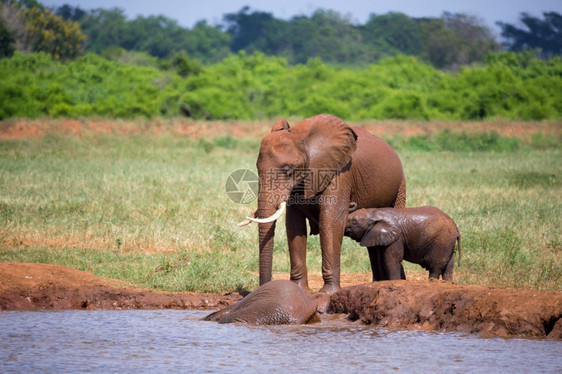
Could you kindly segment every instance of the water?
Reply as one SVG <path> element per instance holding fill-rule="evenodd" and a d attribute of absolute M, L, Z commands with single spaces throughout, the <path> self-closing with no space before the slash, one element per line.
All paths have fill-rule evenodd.
<path fill-rule="evenodd" d="M 98 311 L 0 312 L 0 373 L 42 372 L 63 373 L 88 372 L 259 372 L 373 372 L 378 371 L 478 373 L 500 372 L 519 373 L 562 373 L 562 342 L 549 340 L 511 339 L 484 339 L 470 335 L 413 331 L 390 331 L 352 323 L 336 318 L 307 326 L 270 326 L 226 325 L 200 321 L 208 312 L 191 311 L 154 310 L 150 311 Z"/>

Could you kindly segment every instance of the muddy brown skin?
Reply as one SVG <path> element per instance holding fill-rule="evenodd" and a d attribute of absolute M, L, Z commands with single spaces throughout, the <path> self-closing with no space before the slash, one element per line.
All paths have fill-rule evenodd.
<path fill-rule="evenodd" d="M 307 224 L 308 220 L 311 235 L 319 234 L 322 253 L 322 274 L 324 282 L 321 292 L 332 293 L 340 290 L 340 252 L 349 202 L 354 200 L 359 208 L 378 207 L 405 207 L 406 187 L 401 161 L 395 151 L 384 141 L 360 128 L 351 127 L 339 118 L 324 114 L 305 119 L 291 128 L 285 119 L 278 120 L 267 135 L 262 139 L 257 164 L 259 179 L 258 208 L 254 217 L 263 218 L 272 216 L 283 201 L 287 201 L 286 227 L 291 263 L 290 279 L 298 284 L 305 290 L 309 290 L 306 264 Z M 260 285 L 272 279 L 272 261 L 275 227 L 275 222 L 259 223 Z"/>
<path fill-rule="evenodd" d="M 368 248 L 371 259 L 376 253 L 382 257 L 387 279 L 373 279 L 377 280 L 396 280 L 402 278 L 401 268 L 400 264 L 403 259 L 420 265 L 429 271 L 429 279 L 439 279 L 440 275 L 444 280 L 453 281 L 454 255 L 455 245 L 458 241 L 458 261 L 459 267 L 461 257 L 460 234 L 454 221 L 446 214 L 435 207 L 425 206 L 426 207 L 394 209 L 390 208 L 376 209 L 360 209 L 349 214 L 345 230 L 346 235 Z"/>
<path fill-rule="evenodd" d="M 304 324 L 318 322 L 320 321 L 317 311 L 317 304 L 296 284 L 288 280 L 276 280 L 267 283 L 259 287 L 236 304 L 213 313 L 204 318 L 204 320 L 211 321 L 217 321 L 222 324 L 237 322 L 264 325 L 299 324 Z"/>

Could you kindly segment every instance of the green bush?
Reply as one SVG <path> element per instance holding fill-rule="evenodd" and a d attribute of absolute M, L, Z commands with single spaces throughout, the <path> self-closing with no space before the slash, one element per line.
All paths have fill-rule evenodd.
<path fill-rule="evenodd" d="M 228 57 L 216 64 L 204 66 L 182 54 L 165 61 L 147 60 L 145 55 L 124 54 L 114 51 L 106 54 L 109 59 L 91 53 L 68 63 L 60 63 L 43 53 L 26 55 L 16 52 L 13 57 L 0 59 L 0 75 L 4 78 L 0 90 L 0 118 L 49 116 L 56 117 L 107 116 L 121 118 L 188 115 L 196 118 L 219 119 L 257 119 L 284 116 L 305 117 L 324 112 L 336 115 L 350 121 L 370 119 L 474 120 L 500 118 L 529 120 L 558 119 L 562 113 L 562 59 L 539 60 L 528 54 L 501 53 L 491 56 L 485 66 L 465 67 L 455 75 L 440 71 L 412 57 L 399 56 L 383 60 L 378 64 L 363 68 L 344 68 L 325 65 L 318 59 L 311 59 L 305 64 L 289 66 L 285 59 L 257 53 L 249 55 L 243 52 Z"/>

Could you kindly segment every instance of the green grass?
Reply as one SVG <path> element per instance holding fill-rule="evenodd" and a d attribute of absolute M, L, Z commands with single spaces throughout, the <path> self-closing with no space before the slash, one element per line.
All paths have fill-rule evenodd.
<path fill-rule="evenodd" d="M 170 291 L 224 292 L 254 288 L 257 284 L 258 257 L 256 224 L 237 229 L 236 224 L 255 209 L 255 203 L 242 205 L 232 202 L 225 193 L 224 184 L 229 174 L 239 168 L 254 169 L 260 139 L 234 140 L 226 136 L 210 139 L 194 139 L 169 135 L 87 135 L 76 137 L 51 134 L 42 139 L 0 140 L 0 261 L 35 262 L 57 264 L 91 272 L 100 276 L 124 280 L 134 285 Z M 455 269 L 455 278 L 459 283 L 555 290 L 562 289 L 561 187 L 562 151 L 561 141 L 537 137 L 528 144 L 494 134 L 468 136 L 462 133 L 441 133 L 434 136 L 391 140 L 399 152 L 407 175 L 408 206 L 434 205 L 445 211 L 457 222 L 462 235 L 463 255 L 462 266 Z M 367 251 L 345 237 L 342 252 L 342 272 L 370 272 Z M 289 272 L 289 263 L 283 218 L 276 232 L 274 272 Z M 321 258 L 318 236 L 309 239 L 309 271 L 320 272 Z M 420 266 L 407 264 L 407 272 L 420 272 Z"/>

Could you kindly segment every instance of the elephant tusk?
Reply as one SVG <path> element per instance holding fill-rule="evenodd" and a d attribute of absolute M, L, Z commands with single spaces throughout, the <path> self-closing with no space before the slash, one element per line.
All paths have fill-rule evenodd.
<path fill-rule="evenodd" d="M 241 227 L 249 224 L 252 222 L 248 217 L 247 219 L 237 224 L 237 227 Z"/>
<path fill-rule="evenodd" d="M 248 216 L 247 219 L 237 224 L 237 227 L 240 227 L 245 226 L 251 223 L 252 222 Z M 252 217 L 256 217 L 257 211 L 255 211 L 252 216 Z"/>
<path fill-rule="evenodd" d="M 285 201 L 280 204 L 280 205 L 278 209 L 272 216 L 265 218 L 262 219 L 250 217 L 246 217 L 248 221 L 249 220 L 253 222 L 260 223 L 267 223 L 272 222 L 278 219 L 285 211 L 286 206 L 286 202 Z"/>

